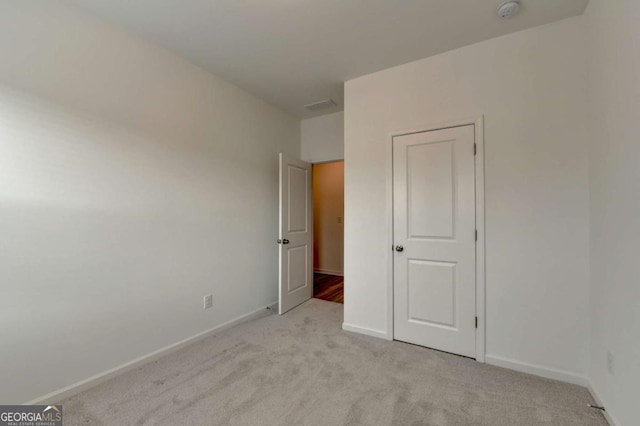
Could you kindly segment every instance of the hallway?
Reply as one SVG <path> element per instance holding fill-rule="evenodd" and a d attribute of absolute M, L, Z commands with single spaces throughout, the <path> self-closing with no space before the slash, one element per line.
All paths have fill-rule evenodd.
<path fill-rule="evenodd" d="M 344 280 L 343 276 L 331 275 L 319 273 L 314 273 L 314 298 L 316 298 L 332 302 L 343 304 L 344 302 Z"/>

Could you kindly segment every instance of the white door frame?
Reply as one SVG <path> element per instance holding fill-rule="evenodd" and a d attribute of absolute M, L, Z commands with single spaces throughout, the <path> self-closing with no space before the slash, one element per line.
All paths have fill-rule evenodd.
<path fill-rule="evenodd" d="M 485 330 L 486 326 L 485 303 L 485 209 L 484 200 L 485 196 L 484 185 L 484 131 L 483 126 L 484 116 L 480 116 L 426 125 L 416 129 L 391 132 L 388 137 L 387 158 L 387 220 L 388 224 L 387 241 L 387 334 L 389 340 L 394 340 L 394 288 L 393 271 L 394 253 L 392 249 L 394 245 L 393 226 L 393 138 L 399 136 L 470 125 L 474 125 L 474 133 L 476 146 L 475 167 L 476 224 L 478 235 L 476 246 L 476 313 L 478 320 L 478 326 L 476 330 L 476 361 L 485 363 Z"/>

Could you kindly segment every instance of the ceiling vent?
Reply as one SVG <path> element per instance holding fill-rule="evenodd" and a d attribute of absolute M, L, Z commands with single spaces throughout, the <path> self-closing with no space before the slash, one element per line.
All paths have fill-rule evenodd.
<path fill-rule="evenodd" d="M 303 106 L 308 110 L 311 111 L 316 111 L 328 108 L 337 106 L 337 104 L 331 99 L 327 99 L 322 101 L 311 103 Z"/>

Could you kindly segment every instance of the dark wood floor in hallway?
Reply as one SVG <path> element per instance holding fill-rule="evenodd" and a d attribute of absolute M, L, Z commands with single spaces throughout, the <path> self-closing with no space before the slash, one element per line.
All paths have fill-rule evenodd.
<path fill-rule="evenodd" d="M 331 275 L 319 273 L 314 273 L 314 297 L 320 299 L 343 304 L 344 302 L 344 280 L 342 276 Z"/>

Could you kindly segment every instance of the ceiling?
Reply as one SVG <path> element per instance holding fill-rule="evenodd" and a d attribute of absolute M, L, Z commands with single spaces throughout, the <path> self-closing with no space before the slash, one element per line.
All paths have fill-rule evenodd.
<path fill-rule="evenodd" d="M 521 11 L 515 18 L 503 19 L 497 18 L 496 9 L 501 0 L 70 0 L 82 7 L 131 30 L 144 38 L 162 45 L 194 63 L 301 118 L 343 110 L 343 82 L 363 75 L 512 32 L 540 25 L 583 13 L 589 0 L 521 0 Z M 338 106 L 313 113 L 304 109 L 303 105 L 328 98 L 335 100 Z"/>

